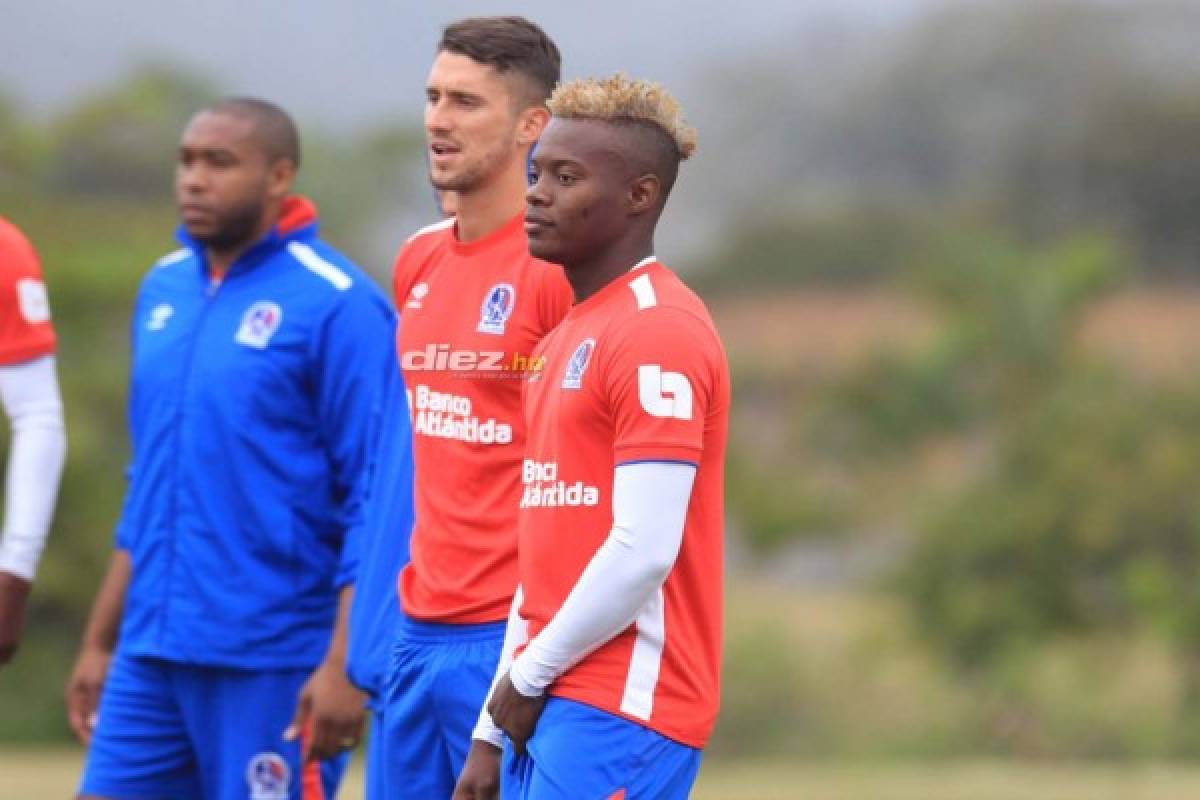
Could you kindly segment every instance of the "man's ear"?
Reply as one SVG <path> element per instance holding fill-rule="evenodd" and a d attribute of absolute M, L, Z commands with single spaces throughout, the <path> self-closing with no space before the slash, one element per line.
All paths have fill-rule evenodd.
<path fill-rule="evenodd" d="M 662 184 L 660 178 L 652 173 L 647 173 L 636 178 L 631 182 L 627 196 L 629 212 L 631 216 L 637 216 L 654 210 L 659 204 L 662 192 Z"/>
<path fill-rule="evenodd" d="M 269 168 L 267 194 L 273 199 L 280 200 L 289 195 L 292 189 L 296 173 L 296 166 L 290 159 L 280 158 L 275 160 Z"/>
<path fill-rule="evenodd" d="M 549 110 L 544 107 L 531 107 L 522 112 L 518 120 L 517 133 L 518 144 L 522 146 L 530 146 L 540 138 L 551 118 Z"/>

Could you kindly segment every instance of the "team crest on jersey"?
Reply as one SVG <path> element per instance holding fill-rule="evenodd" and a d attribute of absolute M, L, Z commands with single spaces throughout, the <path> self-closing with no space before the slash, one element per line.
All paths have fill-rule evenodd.
<path fill-rule="evenodd" d="M 281 756 L 273 752 L 263 752 L 252 757 L 247 766 L 246 777 L 250 790 L 250 800 L 288 800 L 290 777 L 290 768 Z"/>
<path fill-rule="evenodd" d="M 173 307 L 167 303 L 161 303 L 153 308 L 150 313 L 146 325 L 146 329 L 152 331 L 159 331 L 163 329 L 174 312 Z"/>
<path fill-rule="evenodd" d="M 481 309 L 481 318 L 476 331 L 491 334 L 504 334 L 506 323 L 513 311 L 515 304 L 515 291 L 512 285 L 507 283 L 502 283 L 494 286 L 490 289 L 484 299 Z"/>
<path fill-rule="evenodd" d="M 584 373 L 588 365 L 595 348 L 595 341 L 591 338 L 587 338 L 580 343 L 569 359 L 561 386 L 564 389 L 580 389 Z"/>
<path fill-rule="evenodd" d="M 49 321 L 50 317 L 50 310 L 46 288 L 44 283 L 33 279 L 25 278 L 17 281 L 16 285 L 18 308 L 25 321 L 30 324 L 37 324 Z"/>
<path fill-rule="evenodd" d="M 241 323 L 235 336 L 235 341 L 240 344 L 257 349 L 265 349 L 282 322 L 282 310 L 278 304 L 268 301 L 260 301 L 255 303 L 247 309 L 242 318 Z"/>

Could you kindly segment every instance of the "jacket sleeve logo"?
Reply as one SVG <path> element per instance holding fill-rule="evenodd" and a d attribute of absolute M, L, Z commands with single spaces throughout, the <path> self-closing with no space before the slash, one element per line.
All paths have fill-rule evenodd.
<path fill-rule="evenodd" d="M 692 419 L 693 392 L 688 378 L 683 373 L 663 371 L 661 365 L 643 365 L 638 367 L 638 379 L 639 399 L 642 407 L 649 415 L 660 418 Z"/>
<path fill-rule="evenodd" d="M 243 315 L 241 322 L 234 338 L 237 343 L 257 349 L 265 349 L 282 322 L 282 310 L 278 304 L 268 301 L 259 301 L 250 306 Z"/>
<path fill-rule="evenodd" d="M 595 339 L 587 338 L 580 343 L 568 361 L 561 387 L 565 389 L 581 389 L 583 376 L 595 348 Z"/>
<path fill-rule="evenodd" d="M 507 283 L 500 283 L 492 287 L 486 295 L 481 307 L 481 317 L 477 328 L 477 332 L 500 335 L 504 333 L 506 323 L 513 311 L 515 303 L 515 291 L 512 285 Z"/>

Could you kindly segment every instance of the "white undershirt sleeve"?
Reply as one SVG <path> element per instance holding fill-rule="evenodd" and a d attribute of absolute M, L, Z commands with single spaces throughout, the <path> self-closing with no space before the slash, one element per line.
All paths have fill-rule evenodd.
<path fill-rule="evenodd" d="M 22 364 L 0 367 L 0 402 L 9 420 L 12 434 L 7 469 L 3 531 L 0 537 L 0 569 L 32 582 L 48 534 L 66 452 L 66 440 L 63 412 L 53 356 L 45 356 Z"/>
<path fill-rule="evenodd" d="M 525 696 L 540 696 L 560 675 L 590 653 L 628 628 L 664 583 L 677 558 L 682 541 L 686 515 L 696 471 L 694 465 L 672 462 L 645 462 L 618 466 L 614 473 L 612 502 L 613 528 L 554 617 L 513 662 L 510 673 L 515 689 Z"/>
<path fill-rule="evenodd" d="M 495 724 L 487 710 L 496 683 L 507 674 L 512 664 L 514 651 L 527 640 L 527 621 L 520 617 L 519 611 L 523 598 L 522 588 L 518 586 L 510 609 L 501 654 L 493 681 L 479 714 L 477 722 L 471 738 L 488 742 L 498 748 L 502 748 L 504 735 L 503 731 Z"/>

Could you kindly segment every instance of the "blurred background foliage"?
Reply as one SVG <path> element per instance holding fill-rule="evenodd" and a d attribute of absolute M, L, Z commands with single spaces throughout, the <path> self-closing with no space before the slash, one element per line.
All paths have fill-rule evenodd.
<path fill-rule="evenodd" d="M 667 226 L 702 228 L 680 260 L 711 306 L 727 345 L 735 379 L 735 411 L 728 466 L 730 589 L 724 706 L 712 753 L 943 757 L 986 754 L 1128 759 L 1200 755 L 1200 351 L 1200 225 L 1200 13 L 1185 1 L 1108 4 L 1057 1 L 947 5 L 887 33 L 827 28 L 785 50 L 712 67 L 709 105 L 693 110 L 705 147 L 683 178 Z M 0 740 L 64 738 L 59 693 L 107 551 L 122 492 L 127 318 L 139 278 L 149 263 L 172 247 L 171 156 L 190 112 L 221 90 L 206 79 L 159 63 L 51 118 L 35 119 L 0 98 L 0 209 L 28 232 L 42 253 L 59 332 L 72 449 L 51 546 L 40 575 L 27 644 L 17 663 L 0 673 Z M 322 208 L 326 235 L 385 282 L 391 253 L 409 231 L 434 214 L 422 167 L 419 127 L 401 124 L 337 137 L 306 124 L 302 187 Z"/>

